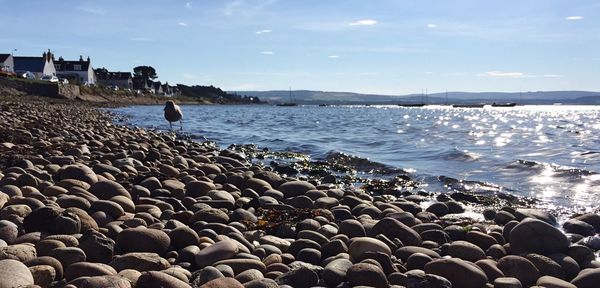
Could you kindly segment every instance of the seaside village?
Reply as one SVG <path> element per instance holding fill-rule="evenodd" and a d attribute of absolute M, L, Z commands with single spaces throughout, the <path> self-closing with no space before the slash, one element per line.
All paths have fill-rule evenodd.
<path fill-rule="evenodd" d="M 39 56 L 16 56 L 12 54 L 0 54 L 0 76 L 23 78 L 29 80 L 46 81 L 61 84 L 68 84 L 99 87 L 108 89 L 119 90 L 134 91 L 138 93 L 147 93 L 169 97 L 181 94 L 178 87 L 156 81 L 146 75 L 128 72 L 114 71 L 110 71 L 105 68 L 100 68 L 94 69 L 91 60 L 89 56 L 85 58 L 81 56 L 77 59 L 65 59 L 60 55 L 57 59 L 54 53 L 49 50 L 44 52 Z"/>

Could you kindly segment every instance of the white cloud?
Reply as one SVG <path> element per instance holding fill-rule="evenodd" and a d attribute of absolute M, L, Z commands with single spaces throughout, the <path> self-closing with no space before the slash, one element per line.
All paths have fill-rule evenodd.
<path fill-rule="evenodd" d="M 567 17 L 564 19 L 572 21 L 573 20 L 581 20 L 585 17 L 579 16 L 571 16 Z"/>
<path fill-rule="evenodd" d="M 183 22 L 179 22 L 178 25 L 183 27 L 187 27 L 189 25 L 187 23 Z"/>
<path fill-rule="evenodd" d="M 265 29 L 264 30 L 260 30 L 255 32 L 255 34 L 259 34 L 258 35 L 266 33 L 271 33 L 272 31 L 273 30 Z"/>
<path fill-rule="evenodd" d="M 353 22 L 349 23 L 350 26 L 370 26 L 374 25 L 378 23 L 376 20 L 368 19 L 364 19 L 366 20 L 360 20 Z"/>
<path fill-rule="evenodd" d="M 266 55 L 271 55 L 276 54 L 272 51 L 264 51 L 260 53 Z"/>
<path fill-rule="evenodd" d="M 514 72 L 494 71 L 490 71 L 479 74 L 474 75 L 477 76 L 481 77 L 502 78 L 534 78 L 538 77 L 537 75 L 522 73 L 524 72 Z"/>
<path fill-rule="evenodd" d="M 520 72 L 511 72 L 493 71 L 489 71 L 484 73 L 486 76 L 497 77 L 519 77 L 524 75 L 524 73 Z"/>
<path fill-rule="evenodd" d="M 431 28 L 435 28 L 438 26 L 435 24 L 430 24 L 432 23 L 426 25 L 428 26 L 426 27 Z"/>
<path fill-rule="evenodd" d="M 129 38 L 130 41 L 152 41 L 152 39 L 151 38 L 143 37 L 132 37 L 134 38 Z"/>
<path fill-rule="evenodd" d="M 336 59 L 341 57 L 338 55 L 329 55 L 328 58 Z"/>
<path fill-rule="evenodd" d="M 185 7 L 189 9 L 193 8 L 192 7 L 192 2 L 186 2 Z"/>
<path fill-rule="evenodd" d="M 548 78 L 561 78 L 565 77 L 564 75 L 556 74 L 547 74 L 543 75 L 543 77 Z"/>

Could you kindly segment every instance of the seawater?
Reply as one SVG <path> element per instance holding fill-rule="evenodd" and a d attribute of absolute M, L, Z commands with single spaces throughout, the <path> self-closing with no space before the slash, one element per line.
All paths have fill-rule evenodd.
<path fill-rule="evenodd" d="M 519 106 L 511 108 L 494 107 L 474 108 L 454 108 L 446 106 L 405 107 L 391 106 L 312 106 L 280 107 L 264 105 L 243 106 L 233 105 L 183 105 L 182 109 L 184 114 L 184 132 L 205 137 L 216 142 L 223 148 L 231 144 L 253 144 L 273 150 L 298 152 L 310 155 L 311 159 L 322 160 L 340 152 L 409 171 L 428 186 L 426 190 L 444 192 L 458 182 L 462 188 L 481 193 L 507 193 L 539 199 L 548 207 L 561 207 L 591 210 L 600 206 L 600 106 Z M 152 129 L 169 130 L 169 125 L 163 117 L 163 106 L 132 106 L 110 110 L 128 117 L 130 124 Z M 172 126 L 179 128 L 179 122 Z"/>

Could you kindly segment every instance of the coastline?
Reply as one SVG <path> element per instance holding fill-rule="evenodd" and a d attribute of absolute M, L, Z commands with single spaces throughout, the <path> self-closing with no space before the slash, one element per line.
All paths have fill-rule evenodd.
<path fill-rule="evenodd" d="M 518 281 L 525 287 L 555 283 L 568 287 L 561 278 L 581 288 L 600 275 L 600 265 L 594 253 L 600 247 L 594 242 L 600 229 L 600 214 L 586 214 L 566 221 L 563 227 L 569 237 L 559 230 L 556 218 L 547 211 L 511 207 L 497 199 L 482 200 L 473 195 L 446 195 L 400 189 L 409 187 L 410 178 L 399 177 L 396 181 L 373 181 L 358 189 L 344 184 L 341 177 L 308 174 L 297 178 L 286 177 L 268 166 L 254 165 L 251 156 L 261 156 L 249 147 L 241 146 L 231 150 L 218 150 L 214 145 L 177 138 L 173 133 L 151 131 L 118 125 L 114 117 L 96 108 L 98 104 L 29 96 L 0 97 L 0 270 L 9 273 L 0 283 L 61 287 L 68 283 L 77 286 L 102 287 L 109 283 L 123 287 L 150 287 L 157 284 L 166 287 L 219 287 L 336 286 L 343 283 L 376 287 L 451 287 L 481 287 Z M 459 216 L 470 206 L 477 206 L 472 212 L 476 217 Z M 307 162 L 306 170 L 317 169 Z"/>
<path fill-rule="evenodd" d="M 99 106 L 115 107 L 133 105 L 161 105 L 168 100 L 174 100 L 178 103 L 188 105 L 236 104 L 263 104 L 261 103 L 251 103 L 245 102 L 241 99 L 233 99 L 219 98 L 214 95 L 209 95 L 197 94 L 193 96 L 188 95 L 164 96 L 147 93 L 138 94 L 130 90 L 112 90 L 101 87 L 89 87 L 65 84 L 56 84 L 48 82 L 0 77 L 0 97 L 16 97 L 20 98 L 41 97 L 47 101 L 53 101 L 50 99 L 59 99 L 83 102 Z"/>

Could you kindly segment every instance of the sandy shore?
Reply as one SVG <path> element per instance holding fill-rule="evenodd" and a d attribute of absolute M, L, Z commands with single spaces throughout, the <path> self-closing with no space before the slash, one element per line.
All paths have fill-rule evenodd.
<path fill-rule="evenodd" d="M 575 215 L 560 226 L 551 212 L 507 206 L 496 209 L 474 209 L 482 212 L 470 218 L 462 217 L 472 203 L 468 197 L 453 197 L 428 193 L 382 193 L 372 185 L 361 189 L 339 184 L 334 175 L 287 177 L 271 167 L 255 164 L 249 156 L 237 150 L 219 150 L 214 145 L 178 139 L 175 135 L 116 125 L 109 114 L 85 104 L 29 97 L 2 97 L 0 104 L 0 287 L 391 287 L 423 288 L 428 287 L 597 287 L 600 282 L 600 263 L 595 258 L 600 245 L 600 214 Z"/>

